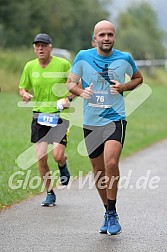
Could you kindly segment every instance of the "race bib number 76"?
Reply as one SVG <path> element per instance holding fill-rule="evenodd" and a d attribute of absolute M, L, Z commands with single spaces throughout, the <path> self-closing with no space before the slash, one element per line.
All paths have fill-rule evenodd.
<path fill-rule="evenodd" d="M 89 106 L 103 108 L 108 108 L 112 107 L 111 100 L 111 95 L 110 91 L 93 91 L 93 94 L 89 100 Z"/>

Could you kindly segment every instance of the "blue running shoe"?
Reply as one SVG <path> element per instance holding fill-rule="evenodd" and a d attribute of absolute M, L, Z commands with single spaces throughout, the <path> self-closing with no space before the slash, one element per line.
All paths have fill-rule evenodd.
<path fill-rule="evenodd" d="M 60 180 L 62 185 L 68 185 L 70 178 L 70 173 L 67 166 L 67 162 L 63 167 L 61 167 L 58 165 L 60 172 Z"/>
<path fill-rule="evenodd" d="M 56 195 L 54 193 L 50 192 L 48 192 L 47 195 L 46 199 L 41 203 L 41 206 L 49 206 L 47 207 L 51 206 L 54 206 L 56 201 Z"/>
<path fill-rule="evenodd" d="M 120 233 L 121 231 L 121 227 L 118 220 L 119 220 L 119 218 L 116 212 L 114 211 L 110 212 L 108 212 L 108 225 L 107 234 L 110 235 L 115 235 Z"/>
<path fill-rule="evenodd" d="M 99 231 L 100 233 L 107 234 L 108 224 L 108 212 L 106 212 L 104 216 L 104 220 L 103 224 L 100 228 Z"/>

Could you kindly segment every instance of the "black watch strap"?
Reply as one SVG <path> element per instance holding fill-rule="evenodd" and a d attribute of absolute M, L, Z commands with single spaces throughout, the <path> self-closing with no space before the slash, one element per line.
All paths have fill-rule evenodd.
<path fill-rule="evenodd" d="M 68 97 L 69 102 L 72 102 L 73 98 L 69 96 Z"/>

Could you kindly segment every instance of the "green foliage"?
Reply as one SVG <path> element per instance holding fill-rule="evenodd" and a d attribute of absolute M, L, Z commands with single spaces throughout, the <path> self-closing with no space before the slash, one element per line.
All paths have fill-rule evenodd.
<path fill-rule="evenodd" d="M 143 2 L 139 4 L 134 4 L 125 12 L 120 14 L 118 20 L 118 25 L 117 34 L 118 40 L 115 45 L 122 50 L 126 51 L 130 51 L 135 59 L 145 59 L 164 58 L 165 54 L 165 50 L 163 46 L 163 32 L 159 29 L 157 17 L 156 13 L 147 2 Z"/>
<path fill-rule="evenodd" d="M 92 33 L 95 23 L 103 19 L 110 19 L 110 14 L 112 17 L 112 12 L 110 13 L 110 9 L 114 0 L 91 0 L 87 1 L 81 0 L 41 0 L 37 2 L 36 0 L 24 0 L 20 1 L 10 0 L 1 0 L 0 17 L 0 47 L 5 48 L 13 48 L 30 47 L 34 37 L 37 33 L 44 32 L 50 34 L 53 40 L 53 46 L 59 48 L 65 48 L 76 53 L 81 49 L 86 49 L 91 47 Z M 116 45 L 115 45 L 118 49 L 131 52 L 135 59 L 143 59 L 164 58 L 165 53 L 163 45 L 163 37 L 166 35 L 158 28 L 157 14 L 148 3 L 143 1 L 143 2 L 132 3 L 131 7 L 124 12 L 119 14 L 118 23 Z"/>
<path fill-rule="evenodd" d="M 20 1 L 1 1 L 0 18 L 0 34 L 1 46 L 16 48 L 22 46 L 30 46 L 35 35 L 41 32 L 49 33 L 53 39 L 54 45 L 56 47 L 65 48 L 71 50 L 77 51 L 82 48 L 89 48 L 93 28 L 95 23 L 100 20 L 109 17 L 108 12 L 104 8 L 107 1 L 93 0 L 86 1 L 80 0 L 49 0 L 48 2 L 44 0 L 39 1 L 31 0 L 24 0 Z"/>
<path fill-rule="evenodd" d="M 2 64 L 1 65 L 1 69 L 9 70 L 11 72 L 15 72 L 13 73 L 20 72 L 21 72 L 25 64 L 28 61 L 35 58 L 36 57 L 33 50 L 33 46 L 31 49 L 26 49 L 18 50 L 18 49 L 14 51 L 14 50 L 9 49 L 5 49 L 5 50 L 0 49 L 0 61 L 4 63 Z"/>
<path fill-rule="evenodd" d="M 0 62 L 2 62 L 0 72 L 0 87 L 3 93 L 4 92 L 13 92 L 18 93 L 18 85 L 21 74 L 21 73 L 26 62 L 34 58 L 35 56 L 33 50 L 33 48 L 29 49 L 16 50 L 14 51 L 10 49 L 3 49 L 5 50 L 0 49 Z"/>

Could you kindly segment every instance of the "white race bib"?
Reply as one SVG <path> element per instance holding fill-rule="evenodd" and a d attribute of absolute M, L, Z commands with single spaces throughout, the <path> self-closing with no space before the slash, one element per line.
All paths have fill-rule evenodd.
<path fill-rule="evenodd" d="M 104 90 L 106 91 L 102 90 L 104 91 L 93 91 L 93 94 L 89 100 L 89 106 L 103 108 L 110 108 L 112 107 L 111 100 L 111 95 L 110 90 Z"/>

